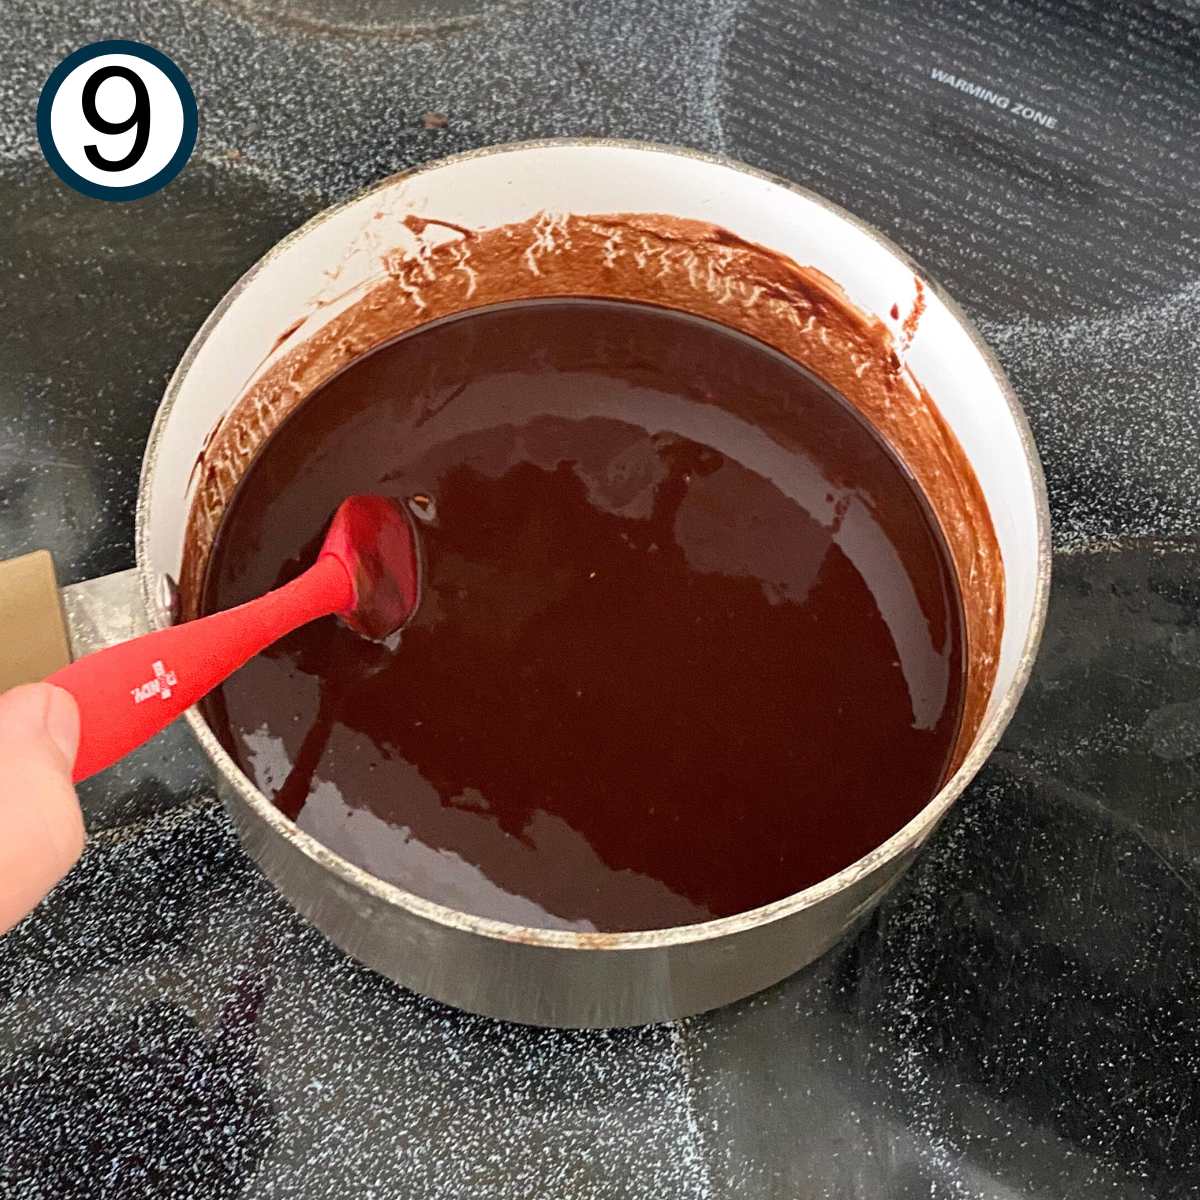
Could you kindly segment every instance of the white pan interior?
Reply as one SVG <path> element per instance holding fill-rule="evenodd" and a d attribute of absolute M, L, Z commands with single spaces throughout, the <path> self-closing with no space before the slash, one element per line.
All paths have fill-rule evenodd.
<path fill-rule="evenodd" d="M 916 294 L 913 266 L 874 234 L 825 202 L 760 175 L 686 152 L 619 143 L 548 143 L 504 148 L 460 157 L 394 180 L 316 220 L 271 251 L 228 295 L 197 336 L 173 378 L 148 451 L 140 522 L 139 561 L 157 577 L 179 578 L 194 466 L 211 431 L 267 365 L 345 306 L 363 284 L 382 276 L 382 254 L 414 242 L 402 219 L 411 214 L 480 229 L 527 219 L 540 212 L 657 212 L 712 222 L 826 273 L 842 285 L 856 304 L 898 329 L 889 311 L 896 305 L 903 320 Z M 1045 547 L 1040 474 L 1024 422 L 985 350 L 934 290 L 927 290 L 927 307 L 904 358 L 935 401 L 972 463 L 988 504 L 1003 558 L 1006 583 L 1005 620 L 998 669 L 986 714 L 990 720 L 1017 677 L 1041 599 L 1039 548 Z M 155 626 L 169 621 L 165 606 L 150 615 Z M 304 321 L 281 348 L 276 341 L 298 321 Z"/>

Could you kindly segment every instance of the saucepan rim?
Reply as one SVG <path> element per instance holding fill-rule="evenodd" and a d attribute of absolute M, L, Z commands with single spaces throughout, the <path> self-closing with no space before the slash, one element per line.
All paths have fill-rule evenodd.
<path fill-rule="evenodd" d="M 151 629 L 163 624 L 157 599 L 159 581 L 149 565 L 149 502 L 163 434 L 197 354 L 238 296 L 277 256 L 344 209 L 403 180 L 476 158 L 554 148 L 615 148 L 684 158 L 722 167 L 780 186 L 819 205 L 864 233 L 911 270 L 941 302 L 970 339 L 1006 401 L 1019 438 L 1035 494 L 1036 532 L 1036 578 L 1031 618 L 1014 677 L 992 716 L 984 723 L 958 770 L 909 822 L 865 856 L 818 883 L 766 905 L 703 923 L 641 931 L 592 933 L 521 926 L 464 912 L 423 898 L 376 877 L 330 850 L 283 815 L 240 769 L 219 742 L 196 707 L 185 714 L 196 739 L 235 792 L 274 833 L 350 887 L 439 925 L 499 941 L 585 952 L 655 949 L 723 938 L 782 920 L 849 888 L 876 869 L 919 845 L 975 776 L 1008 725 L 1028 681 L 1043 632 L 1051 571 L 1050 519 L 1043 471 L 1027 418 L 1002 368 L 968 317 L 940 285 L 913 258 L 876 229 L 829 200 L 789 180 L 723 156 L 656 142 L 601 138 L 556 138 L 500 144 L 444 157 L 392 175 L 342 203 L 327 208 L 278 242 L 230 288 L 195 335 L 171 378 L 153 422 L 142 465 L 135 528 L 137 571 L 145 617 Z"/>

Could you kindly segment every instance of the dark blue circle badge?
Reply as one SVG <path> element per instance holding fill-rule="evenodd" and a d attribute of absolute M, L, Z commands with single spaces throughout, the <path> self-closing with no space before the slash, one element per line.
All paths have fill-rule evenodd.
<path fill-rule="evenodd" d="M 48 163 L 63 181 L 81 193 L 99 199 L 125 201 L 147 196 L 169 183 L 185 165 L 195 145 L 199 126 L 196 99 L 184 74 L 168 56 L 150 46 L 127 40 L 110 40 L 91 44 L 68 55 L 52 72 L 40 95 L 37 116 L 39 142 Z"/>

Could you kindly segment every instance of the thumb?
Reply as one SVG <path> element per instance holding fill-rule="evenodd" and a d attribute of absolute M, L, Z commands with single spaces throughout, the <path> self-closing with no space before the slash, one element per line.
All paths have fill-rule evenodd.
<path fill-rule="evenodd" d="M 43 682 L 17 687 L 0 696 L 0 934 L 19 922 L 72 866 L 82 852 L 85 836 L 82 816 L 72 783 L 72 771 L 79 740 L 79 712 L 74 698 L 65 690 Z"/>

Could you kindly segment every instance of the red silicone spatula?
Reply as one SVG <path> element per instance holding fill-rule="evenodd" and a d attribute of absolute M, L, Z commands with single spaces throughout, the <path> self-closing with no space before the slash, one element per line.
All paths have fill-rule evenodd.
<path fill-rule="evenodd" d="M 149 739 L 268 645 L 302 624 L 335 613 L 357 633 L 380 640 L 399 630 L 415 609 L 418 593 L 418 555 L 409 516 L 392 501 L 374 495 L 351 496 L 337 509 L 315 564 L 292 582 L 241 606 L 142 636 L 84 657 L 48 677 L 47 681 L 71 692 L 80 706 L 81 739 L 74 767 L 75 782 L 89 777 Z"/>

